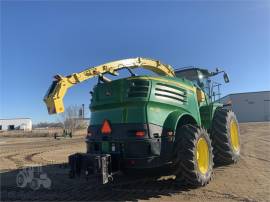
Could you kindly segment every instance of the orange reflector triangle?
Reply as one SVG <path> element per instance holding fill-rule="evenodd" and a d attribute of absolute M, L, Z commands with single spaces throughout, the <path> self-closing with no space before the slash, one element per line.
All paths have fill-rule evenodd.
<path fill-rule="evenodd" d="M 112 132 L 110 124 L 108 120 L 104 120 L 101 130 L 102 133 L 105 134 L 110 134 Z"/>

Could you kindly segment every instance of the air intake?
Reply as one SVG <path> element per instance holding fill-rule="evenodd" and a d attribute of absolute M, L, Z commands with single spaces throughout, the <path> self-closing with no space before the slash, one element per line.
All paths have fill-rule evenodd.
<path fill-rule="evenodd" d="M 130 98 L 139 97 L 147 97 L 149 90 L 149 81 L 143 80 L 131 80 L 129 83 L 128 93 L 128 97 Z"/>
<path fill-rule="evenodd" d="M 168 100 L 176 102 L 180 104 L 183 104 L 187 102 L 186 90 L 173 86 L 165 84 L 159 83 L 157 83 L 155 90 L 155 96 L 159 98 Z"/>

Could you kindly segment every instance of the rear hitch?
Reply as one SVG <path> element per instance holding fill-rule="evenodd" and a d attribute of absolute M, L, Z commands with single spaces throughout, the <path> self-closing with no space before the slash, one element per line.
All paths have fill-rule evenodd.
<path fill-rule="evenodd" d="M 87 180 L 91 178 L 95 179 L 97 183 L 102 184 L 106 184 L 111 181 L 113 180 L 112 165 L 111 155 L 109 154 L 94 154 L 80 153 L 76 153 L 74 154 L 69 156 L 69 164 L 70 168 L 69 177 L 73 179 L 76 175 L 80 177 L 83 173 Z"/>

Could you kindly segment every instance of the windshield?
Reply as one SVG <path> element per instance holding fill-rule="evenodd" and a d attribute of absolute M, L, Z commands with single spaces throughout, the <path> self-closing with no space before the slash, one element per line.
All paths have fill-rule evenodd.
<path fill-rule="evenodd" d="M 176 71 L 175 73 L 177 77 L 181 78 L 185 78 L 193 82 L 198 85 L 198 74 L 197 70 L 184 70 L 180 71 Z"/>
<path fill-rule="evenodd" d="M 184 78 L 189 80 L 195 84 L 196 85 L 203 89 L 209 96 L 210 94 L 210 80 L 206 77 L 199 71 L 196 69 L 186 69 L 188 70 L 183 70 L 177 71 L 175 72 L 176 76 L 180 78 Z"/>

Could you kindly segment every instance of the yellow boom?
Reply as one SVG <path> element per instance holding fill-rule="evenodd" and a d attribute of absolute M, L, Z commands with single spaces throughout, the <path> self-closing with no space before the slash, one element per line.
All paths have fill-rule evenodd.
<path fill-rule="evenodd" d="M 64 108 L 63 99 L 68 89 L 74 85 L 97 76 L 102 75 L 107 73 L 115 75 L 117 70 L 124 68 L 136 68 L 141 67 L 152 71 L 160 75 L 164 75 L 172 77 L 175 76 L 173 68 L 169 65 L 162 64 L 161 61 L 144 58 L 137 57 L 139 58 L 133 58 L 120 60 L 111 62 L 97 66 L 89 68 L 79 73 L 74 73 L 71 75 L 65 77 L 58 75 L 54 76 L 55 80 L 52 83 L 49 89 L 44 98 L 49 114 L 52 114 L 64 112 Z"/>

